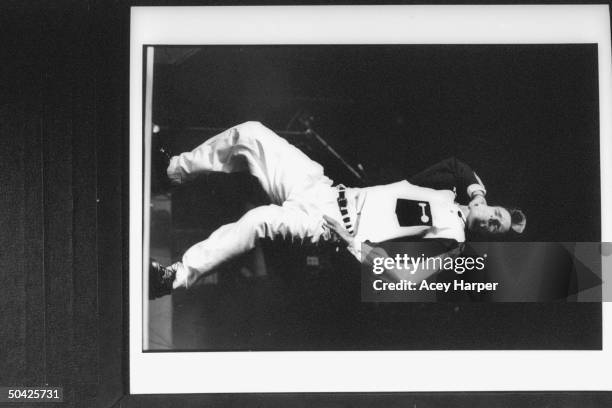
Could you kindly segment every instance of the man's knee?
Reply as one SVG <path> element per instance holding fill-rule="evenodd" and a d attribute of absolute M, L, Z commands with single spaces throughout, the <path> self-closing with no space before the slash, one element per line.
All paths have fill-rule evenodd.
<path fill-rule="evenodd" d="M 266 127 L 260 122 L 256 121 L 248 121 L 236 126 L 233 128 L 237 133 L 238 138 L 245 142 L 257 140 L 270 140 L 279 137 L 275 133 Z"/>
<path fill-rule="evenodd" d="M 234 129 L 240 133 L 241 132 L 245 134 L 254 134 L 255 132 L 259 133 L 262 129 L 267 129 L 261 122 L 257 121 L 247 121 L 235 126 L 234 125 Z"/>

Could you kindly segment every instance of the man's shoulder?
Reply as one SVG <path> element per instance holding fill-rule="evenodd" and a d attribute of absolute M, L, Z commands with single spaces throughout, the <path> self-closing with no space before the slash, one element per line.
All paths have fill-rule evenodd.
<path fill-rule="evenodd" d="M 421 186 L 411 183 L 407 180 L 400 180 L 393 183 L 376 185 L 364 188 L 370 196 L 383 196 L 387 197 L 392 196 L 398 198 L 421 200 L 432 200 L 436 201 L 440 200 L 445 201 L 454 201 L 456 194 L 454 190 L 450 189 L 433 189 L 435 188 Z"/>

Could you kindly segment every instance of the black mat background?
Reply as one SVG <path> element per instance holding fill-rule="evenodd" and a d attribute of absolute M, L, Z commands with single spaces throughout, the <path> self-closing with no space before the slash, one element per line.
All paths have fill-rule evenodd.
<path fill-rule="evenodd" d="M 612 400 L 607 393 L 476 393 L 347 395 L 343 394 L 285 395 L 226 395 L 135 397 L 127 396 L 127 365 L 123 273 L 126 269 L 127 219 L 127 137 L 129 12 L 125 1 L 88 1 L 26 2 L 6 1 L 0 7 L 1 53 L 0 160 L 2 164 L 0 213 L 2 225 L 0 291 L 0 385 L 63 385 L 67 402 L 60 406 L 90 407 L 213 406 L 416 406 L 421 407 L 484 406 L 609 406 Z M 570 321 L 576 324 L 584 319 L 579 307 Z M 567 375 L 580 375 L 569 368 Z"/>

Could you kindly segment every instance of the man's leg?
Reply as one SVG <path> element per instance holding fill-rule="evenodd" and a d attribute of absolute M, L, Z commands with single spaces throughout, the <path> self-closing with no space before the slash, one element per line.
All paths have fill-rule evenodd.
<path fill-rule="evenodd" d="M 255 247 L 258 239 L 282 237 L 302 242 L 317 242 L 325 233 L 323 227 L 323 218 L 313 216 L 302 210 L 289 204 L 285 206 L 271 205 L 257 207 L 249 211 L 236 222 L 222 226 L 211 234 L 207 239 L 194 245 L 185 252 L 181 262 L 172 266 L 176 271 L 176 277 L 173 283 L 173 288 L 190 286 L 201 277 L 212 271 L 222 263 Z"/>
<path fill-rule="evenodd" d="M 171 158 L 167 171 L 168 176 L 174 183 L 179 184 L 189 180 L 199 173 L 206 172 L 225 172 L 248 171 L 257 178 L 273 203 L 281 204 L 294 194 L 310 187 L 316 183 L 332 184 L 331 180 L 324 176 L 322 166 L 310 159 L 298 149 L 258 122 L 246 122 L 225 131 L 211 138 L 193 150 Z"/>

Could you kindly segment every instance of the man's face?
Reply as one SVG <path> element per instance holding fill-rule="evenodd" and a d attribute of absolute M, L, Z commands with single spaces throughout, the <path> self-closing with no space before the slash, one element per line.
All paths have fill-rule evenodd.
<path fill-rule="evenodd" d="M 507 233 L 511 228 L 511 215 L 505 208 L 497 206 L 490 206 L 481 204 L 481 205 L 471 207 L 467 219 L 467 225 L 469 230 L 483 235 L 495 235 Z"/>

